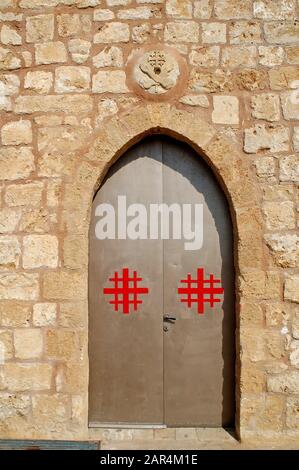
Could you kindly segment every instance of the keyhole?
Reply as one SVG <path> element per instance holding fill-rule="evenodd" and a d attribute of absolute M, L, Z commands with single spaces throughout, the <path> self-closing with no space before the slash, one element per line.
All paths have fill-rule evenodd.
<path fill-rule="evenodd" d="M 159 75 L 161 72 L 161 68 L 159 67 L 154 67 L 154 70 L 155 74 Z"/>

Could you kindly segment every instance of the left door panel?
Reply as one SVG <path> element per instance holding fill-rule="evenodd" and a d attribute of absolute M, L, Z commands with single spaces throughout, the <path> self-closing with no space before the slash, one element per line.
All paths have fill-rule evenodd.
<path fill-rule="evenodd" d="M 162 143 L 157 139 L 152 138 L 132 148 L 110 169 L 104 182 L 94 198 L 92 209 L 89 242 L 89 362 L 90 366 L 89 389 L 89 424 L 119 423 L 124 424 L 163 424 L 163 418 L 163 247 L 162 240 L 98 239 L 95 234 L 96 224 L 100 218 L 95 215 L 96 207 L 102 203 L 110 203 L 115 209 L 116 221 L 118 216 L 118 196 L 126 196 L 127 207 L 131 204 L 141 203 L 146 207 L 148 215 L 150 203 L 162 203 Z M 121 275 L 123 268 L 128 268 L 131 276 L 135 270 L 142 279 L 139 287 L 147 287 L 150 292 L 139 297 L 142 302 L 135 312 L 130 304 L 129 313 L 125 315 L 121 304 L 117 312 L 114 305 L 108 302 L 113 299 L 113 295 L 104 295 L 103 289 L 114 285 L 108 280 L 116 273 Z"/>

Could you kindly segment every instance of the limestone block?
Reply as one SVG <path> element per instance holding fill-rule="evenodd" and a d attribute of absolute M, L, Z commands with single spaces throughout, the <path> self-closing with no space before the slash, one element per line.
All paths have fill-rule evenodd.
<path fill-rule="evenodd" d="M 258 0 L 253 2 L 254 17 L 268 21 L 269 20 L 282 20 L 291 19 L 295 17 L 296 4 L 295 0 Z"/>
<path fill-rule="evenodd" d="M 62 14 L 57 16 L 57 24 L 58 32 L 59 36 L 64 37 L 76 37 L 80 35 L 80 33 L 87 33 L 91 31 L 91 20 L 89 15 L 77 14 Z"/>
<path fill-rule="evenodd" d="M 292 120 L 293 119 L 298 120 L 299 118 L 299 94 L 298 87 L 296 90 L 292 91 L 288 91 L 281 94 L 281 99 L 284 118 L 288 120 Z M 299 87 L 299 81 L 297 83 Z"/>
<path fill-rule="evenodd" d="M 299 424 L 299 399 L 295 397 L 295 398 L 290 397 L 288 398 L 287 398 L 286 419 L 286 425 L 288 429 L 297 430 L 298 430 Z"/>
<path fill-rule="evenodd" d="M 57 41 L 55 42 L 51 42 L 36 44 L 35 47 L 35 56 L 37 65 L 45 64 L 62 63 L 67 61 L 67 52 L 65 46 L 62 42 Z"/>
<path fill-rule="evenodd" d="M 58 425 L 65 422 L 70 418 L 69 413 L 69 397 L 65 395 L 58 394 L 52 395 L 48 395 L 44 394 L 40 395 L 37 394 L 32 397 L 32 409 L 33 417 L 34 421 L 42 426 L 50 426 L 55 428 Z"/>
<path fill-rule="evenodd" d="M 12 270 L 19 267 L 19 260 L 21 251 L 20 250 L 20 246 L 17 236 L 8 236 L 0 235 L 0 268 L 6 270 Z"/>
<path fill-rule="evenodd" d="M 3 70 L 12 70 L 19 69 L 21 66 L 21 61 L 19 57 L 17 55 L 13 54 L 11 50 L 6 48 L 0 47 L 0 71 Z"/>
<path fill-rule="evenodd" d="M 165 28 L 164 34 L 164 38 L 166 42 L 175 43 L 181 43 L 179 42 L 188 43 L 197 43 L 199 39 L 199 26 L 196 22 L 192 21 L 179 21 L 181 22 L 173 23 L 175 22 L 166 23 Z"/>
<path fill-rule="evenodd" d="M 270 230 L 276 230 L 291 229 L 295 228 L 295 223 L 294 206 L 291 201 L 285 201 L 278 204 L 275 202 L 265 202 L 263 205 L 263 211 L 266 223 L 266 227 Z"/>
<path fill-rule="evenodd" d="M 294 127 L 293 142 L 294 150 L 297 152 L 299 152 L 299 127 Z"/>
<path fill-rule="evenodd" d="M 84 299 L 86 294 L 86 279 L 82 272 L 70 271 L 60 271 L 56 272 L 44 272 L 43 286 L 44 298 L 49 300 L 53 299 L 69 300 L 80 299 Z"/>
<path fill-rule="evenodd" d="M 235 19 L 249 19 L 252 17 L 251 4 L 248 0 L 216 0 L 214 8 L 216 17 L 220 19 L 228 20 Z"/>
<path fill-rule="evenodd" d="M 26 18 L 26 41 L 30 43 L 37 43 L 51 41 L 54 35 L 54 14 L 48 14 L 45 15 L 30 16 Z"/>
<path fill-rule="evenodd" d="M 25 302 L 9 301 L 0 301 L 0 321 L 2 326 L 5 327 L 17 328 L 20 327 L 27 327 L 30 325 L 31 315 L 31 308 L 29 304 Z"/>
<path fill-rule="evenodd" d="M 271 180 L 275 175 L 276 166 L 274 157 L 259 157 L 255 162 L 256 170 L 258 177 Z"/>
<path fill-rule="evenodd" d="M 36 326 L 52 326 L 54 325 L 56 321 L 57 311 L 57 305 L 54 303 L 49 303 L 43 302 L 45 303 L 38 303 L 34 304 L 33 309 L 33 325 Z"/>
<path fill-rule="evenodd" d="M 154 7 L 140 6 L 140 7 L 121 10 L 117 13 L 117 17 L 120 19 L 125 20 L 138 20 L 154 18 L 161 18 L 161 9 L 158 7 Z"/>
<path fill-rule="evenodd" d="M 123 66 L 123 55 L 122 51 L 119 47 L 113 46 L 111 47 L 107 46 L 95 56 L 93 58 L 93 65 L 98 68 L 105 67 L 117 67 L 119 68 Z"/>
<path fill-rule="evenodd" d="M 92 82 L 92 91 L 95 93 L 126 93 L 129 91 L 126 85 L 126 75 L 124 71 L 100 71 L 96 73 L 93 77 Z"/>
<path fill-rule="evenodd" d="M 4 387 L 11 391 L 24 391 L 28 390 L 33 391 L 49 390 L 51 386 L 53 371 L 52 365 L 40 363 L 30 363 L 26 364 L 12 363 L 7 363 L 2 366 L 1 376 Z M 24 328 L 23 332 L 27 331 Z"/>
<path fill-rule="evenodd" d="M 20 84 L 20 80 L 18 76 L 13 74 L 6 74 L 0 76 L 0 94 L 2 97 L 5 96 L 12 96 L 19 93 Z"/>
<path fill-rule="evenodd" d="M 274 67 L 282 64 L 282 63 L 284 59 L 284 51 L 283 47 L 279 46 L 259 46 L 258 50 L 259 56 L 259 64 L 260 64 L 267 67 Z"/>
<path fill-rule="evenodd" d="M 32 131 L 31 122 L 28 120 L 22 120 L 18 121 L 12 121 L 4 124 L 1 130 L 1 136 L 3 145 L 13 145 L 28 144 L 32 142 Z"/>
<path fill-rule="evenodd" d="M 87 67 L 81 66 L 63 66 L 61 67 L 57 67 L 55 71 L 55 91 L 59 93 L 82 92 L 86 92 L 90 87 L 90 69 Z"/>
<path fill-rule="evenodd" d="M 211 0 L 198 0 L 193 2 L 194 4 L 194 11 L 193 13 L 195 18 L 202 19 L 209 19 L 211 16 L 213 7 L 212 2 Z"/>
<path fill-rule="evenodd" d="M 84 63 L 89 57 L 90 53 L 91 43 L 88 41 L 75 38 L 77 39 L 73 39 L 69 40 L 68 45 L 68 49 L 71 55 L 73 61 L 79 64 Z"/>
<path fill-rule="evenodd" d="M 40 94 L 47 94 L 49 93 L 52 86 L 53 80 L 53 76 L 51 72 L 41 71 L 28 71 L 25 77 L 24 84 L 24 89 L 28 89 Z"/>
<path fill-rule="evenodd" d="M 289 371 L 282 374 L 278 374 L 272 375 L 267 378 L 267 387 L 268 391 L 277 393 L 294 394 L 298 394 L 299 384 L 299 371 Z"/>
<path fill-rule="evenodd" d="M 45 352 L 48 357 L 53 359 L 62 360 L 75 360 L 79 357 L 80 353 L 78 342 L 78 338 L 76 332 L 67 330 L 59 329 L 49 329 L 46 334 L 45 341 L 46 341 L 45 348 Z"/>
<path fill-rule="evenodd" d="M 4 273 L 0 275 L 0 300 L 7 300 L 11 299 L 22 300 L 34 300 L 38 298 L 39 292 L 38 274 L 33 274 L 21 273 L 15 272 L 17 273 Z"/>
<path fill-rule="evenodd" d="M 9 208 L 5 208 L 1 210 L 0 211 L 0 233 L 5 233 L 14 232 L 21 218 L 21 215 L 20 210 L 14 210 Z"/>
<path fill-rule="evenodd" d="M 15 355 L 17 359 L 35 359 L 41 357 L 43 350 L 43 338 L 41 330 L 36 328 L 27 328 L 25 329 L 17 329 L 13 331 L 14 337 L 14 343 Z"/>
<path fill-rule="evenodd" d="M 43 127 L 38 130 L 38 148 L 40 152 L 47 152 L 50 154 L 69 154 L 83 146 L 85 143 L 89 134 L 89 129 L 85 127 L 73 126 L 64 125 L 66 126 Z"/>
<path fill-rule="evenodd" d="M 184 95 L 179 101 L 184 104 L 191 106 L 197 106 L 205 108 L 208 108 L 209 106 L 209 101 L 206 95 Z"/>
<path fill-rule="evenodd" d="M 278 266 L 285 267 L 294 267 L 298 266 L 299 258 L 299 237 L 295 234 L 289 233 L 291 234 L 274 234 L 265 236 L 266 242 L 271 251 L 275 262 Z"/>
<path fill-rule="evenodd" d="M 57 267 L 58 263 L 58 241 L 56 236 L 52 235 L 29 235 L 24 237 L 23 242 L 24 249 L 23 256 L 23 267 L 26 269 L 33 269 L 41 267 L 46 267 L 53 268 Z"/>
<path fill-rule="evenodd" d="M 219 65 L 219 62 L 220 50 L 219 46 L 213 46 L 209 47 L 199 47 L 194 50 L 193 49 L 189 55 L 190 64 L 199 67 L 215 67 Z"/>
<path fill-rule="evenodd" d="M 21 45 L 22 43 L 22 38 L 15 29 L 7 25 L 3 25 L 1 31 L 0 39 L 1 39 L 2 44 L 9 45 Z"/>
<path fill-rule="evenodd" d="M 253 128 L 245 129 L 245 136 L 244 151 L 247 153 L 256 153 L 261 150 L 267 150 L 272 153 L 287 151 L 289 150 L 289 129 L 285 127 L 277 125 L 277 126 L 272 125 L 268 126 L 264 124 L 256 124 Z"/>
<path fill-rule="evenodd" d="M 96 21 L 107 21 L 113 19 L 115 16 L 114 12 L 112 10 L 106 9 L 98 9 L 94 11 L 93 16 L 93 20 Z"/>
<path fill-rule="evenodd" d="M 15 418 L 13 417 L 18 417 L 22 419 L 26 419 L 30 416 L 31 410 L 31 400 L 29 395 L 18 394 L 6 393 L 0 393 L 0 422 L 8 423 L 10 419 Z"/>
<path fill-rule="evenodd" d="M 272 93 L 264 93 L 257 95 L 253 96 L 251 100 L 252 112 L 252 116 L 257 119 L 263 119 L 271 122 L 280 120 L 280 103 L 279 96 Z"/>
<path fill-rule="evenodd" d="M 130 35 L 129 27 L 127 24 L 119 22 L 114 22 L 110 23 L 105 23 L 100 27 L 99 32 L 96 33 L 94 37 L 94 42 L 97 43 L 120 43 L 124 42 L 125 43 L 129 41 Z"/>
<path fill-rule="evenodd" d="M 285 47 L 286 59 L 286 61 L 290 64 L 294 64 L 299 65 L 299 46 L 297 45 L 291 45 L 293 46 L 289 46 Z"/>
<path fill-rule="evenodd" d="M 231 69 L 242 67 L 255 67 L 257 63 L 257 51 L 256 46 L 250 46 L 228 46 L 223 49 L 222 60 L 222 66 L 227 67 Z"/>
<path fill-rule="evenodd" d="M 166 15 L 170 17 L 184 19 L 192 18 L 192 4 L 191 0 L 166 0 Z"/>
<path fill-rule="evenodd" d="M 261 29 L 259 23 L 254 21 L 236 21 L 231 24 L 229 31 L 229 40 L 231 44 L 257 44 L 262 42 L 261 35 Z"/>
<path fill-rule="evenodd" d="M 220 95 L 222 96 L 213 96 L 213 105 L 214 107 L 212 115 L 212 120 L 214 123 L 235 125 L 239 124 L 239 102 L 237 97 L 233 96 L 226 96 Z"/>
<path fill-rule="evenodd" d="M 265 38 L 268 43 L 279 44 L 288 44 L 297 43 L 298 39 L 299 31 L 299 21 L 283 21 L 279 22 L 273 21 L 275 22 L 267 22 L 264 24 Z"/>
<path fill-rule="evenodd" d="M 295 275 L 288 275 L 285 280 L 284 289 L 284 299 L 292 302 L 299 303 L 299 275 L 293 274 Z"/>
<path fill-rule="evenodd" d="M 266 325 L 272 327 L 279 327 L 281 328 L 287 324 L 289 320 L 290 316 L 290 310 L 288 305 L 284 303 L 278 302 L 276 303 L 267 303 L 265 310 Z"/>
<path fill-rule="evenodd" d="M 280 181 L 286 182 L 285 181 L 298 183 L 299 181 L 299 156 L 295 155 L 291 155 L 280 158 L 279 162 L 280 174 Z"/>
<path fill-rule="evenodd" d="M 42 193 L 44 185 L 43 182 L 35 181 L 37 182 L 29 182 L 24 184 L 12 185 L 7 186 L 5 197 L 5 201 L 8 206 L 22 206 L 26 205 L 39 206 L 41 203 Z"/>
<path fill-rule="evenodd" d="M 12 331 L 6 330 L 1 330 L 0 328 L 0 365 L 4 364 L 4 362 L 12 358 L 14 352 L 13 348 L 13 344 Z"/>

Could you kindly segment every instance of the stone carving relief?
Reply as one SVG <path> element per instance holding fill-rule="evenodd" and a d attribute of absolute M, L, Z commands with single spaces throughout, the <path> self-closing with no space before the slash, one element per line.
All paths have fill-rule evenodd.
<path fill-rule="evenodd" d="M 162 50 L 151 50 L 143 55 L 136 64 L 134 68 L 134 78 L 141 88 L 151 94 L 164 94 L 175 86 L 178 80 L 180 74 L 180 70 L 177 60 L 170 54 Z"/>

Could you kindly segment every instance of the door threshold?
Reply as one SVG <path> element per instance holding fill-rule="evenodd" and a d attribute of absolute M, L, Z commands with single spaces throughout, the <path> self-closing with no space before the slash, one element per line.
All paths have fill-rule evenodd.
<path fill-rule="evenodd" d="M 128 423 L 105 423 L 91 422 L 88 427 L 91 428 L 104 428 L 109 429 L 107 428 L 130 429 L 159 429 L 166 428 L 167 426 L 163 424 L 148 424 Z"/>

